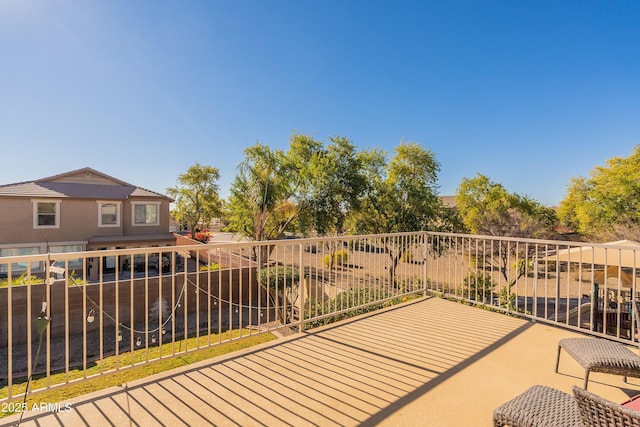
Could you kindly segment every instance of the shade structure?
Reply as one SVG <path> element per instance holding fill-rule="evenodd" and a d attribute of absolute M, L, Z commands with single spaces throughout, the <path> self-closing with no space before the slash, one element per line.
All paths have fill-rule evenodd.
<path fill-rule="evenodd" d="M 555 254 L 545 258 L 548 260 L 570 262 L 608 266 L 635 268 L 640 268 L 640 243 L 628 240 L 620 240 L 622 241 L 611 242 L 596 246 L 581 246 L 568 249 L 560 250 Z"/>
<path fill-rule="evenodd" d="M 617 266 L 608 266 L 607 270 L 599 270 L 594 272 L 593 277 L 593 283 L 604 284 L 609 280 L 613 280 L 618 281 L 623 287 L 630 288 L 633 286 L 633 277 L 623 271 Z"/>
<path fill-rule="evenodd" d="M 628 240 L 612 242 L 590 246 L 578 246 L 568 249 L 560 250 L 555 254 L 547 256 L 546 260 L 571 263 L 580 263 L 586 266 L 592 265 L 603 267 L 593 272 L 593 286 L 590 305 L 592 324 L 592 330 L 599 331 L 604 330 L 607 326 L 620 321 L 622 314 L 619 310 L 615 319 L 608 319 L 605 302 L 609 300 L 609 295 L 601 293 L 600 284 L 607 290 L 614 291 L 634 287 L 633 277 L 622 269 L 633 268 L 640 268 L 640 243 Z M 616 279 L 616 284 L 607 285 L 608 279 Z M 559 285 L 560 275 L 557 275 Z"/>

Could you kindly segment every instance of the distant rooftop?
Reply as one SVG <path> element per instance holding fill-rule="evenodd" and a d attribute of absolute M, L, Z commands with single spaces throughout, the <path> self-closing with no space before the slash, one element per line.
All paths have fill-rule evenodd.
<path fill-rule="evenodd" d="M 446 196 L 440 196 L 441 199 L 445 207 L 451 208 L 455 208 L 457 205 L 456 196 L 454 195 L 448 195 Z"/>
<path fill-rule="evenodd" d="M 23 197 L 64 198 L 82 198 L 120 200 L 132 197 L 160 197 L 172 200 L 166 195 L 132 185 L 91 168 L 88 167 L 32 181 L 0 185 L 0 196 Z"/>

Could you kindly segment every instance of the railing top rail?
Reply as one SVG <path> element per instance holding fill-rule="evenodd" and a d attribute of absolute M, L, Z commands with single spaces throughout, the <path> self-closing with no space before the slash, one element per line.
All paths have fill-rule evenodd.
<path fill-rule="evenodd" d="M 20 255 L 0 257 L 0 260 L 4 263 L 25 261 L 27 259 L 35 261 L 60 260 L 97 256 L 115 256 L 152 254 L 178 252 L 201 251 L 216 249 L 227 249 L 250 248 L 277 245 L 302 245 L 323 242 L 354 240 L 362 240 L 366 239 L 398 237 L 423 235 L 423 232 L 405 232 L 401 233 L 378 234 L 364 235 L 351 235 L 324 237 L 301 238 L 259 241 L 225 242 L 212 242 L 204 244 L 151 247 L 123 249 L 115 249 L 88 251 L 42 254 Z"/>
<path fill-rule="evenodd" d="M 448 237 L 454 237 L 476 239 L 493 240 L 540 244 L 544 245 L 546 244 L 556 246 L 587 247 L 592 247 L 610 249 L 633 250 L 640 250 L 640 242 L 638 243 L 638 247 L 631 245 L 618 242 L 604 243 L 583 242 L 567 240 L 560 240 L 538 239 L 518 237 L 493 236 L 487 235 L 479 235 L 460 233 L 444 232 L 426 231 L 425 233 L 429 235 Z"/>
<path fill-rule="evenodd" d="M 618 242 L 606 243 L 595 243 L 561 240 L 549 240 L 514 237 L 479 235 L 459 233 L 427 231 L 361 235 L 351 235 L 286 239 L 263 241 L 222 242 L 213 242 L 202 244 L 120 249 L 57 253 L 49 253 L 8 256 L 0 257 L 0 262 L 5 263 L 23 262 L 27 260 L 38 261 L 57 260 L 61 261 L 70 259 L 111 256 L 142 255 L 176 252 L 184 256 L 183 252 L 223 249 L 233 249 L 252 248 L 276 245 L 299 245 L 316 244 L 320 242 L 330 242 L 350 240 L 361 240 L 381 238 L 386 239 L 396 237 L 422 236 L 426 235 L 432 236 L 479 240 L 487 240 L 552 246 L 550 250 L 571 247 L 603 248 L 612 251 L 618 250 L 640 252 L 640 246 L 635 246 Z"/>

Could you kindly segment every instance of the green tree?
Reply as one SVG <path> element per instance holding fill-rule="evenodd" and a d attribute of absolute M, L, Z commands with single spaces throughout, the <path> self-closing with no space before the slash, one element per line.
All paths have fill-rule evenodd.
<path fill-rule="evenodd" d="M 273 150 L 262 144 L 257 144 L 245 150 L 245 159 L 238 168 L 238 172 L 231 186 L 226 218 L 228 222 L 227 229 L 238 232 L 255 241 L 275 240 L 281 237 L 297 215 L 296 206 L 290 201 L 296 178 L 296 172 L 282 151 L 278 150 Z M 268 256 L 266 251 L 262 256 Z M 266 263 L 267 258 L 261 260 Z"/>
<path fill-rule="evenodd" d="M 286 324 L 294 319 L 297 308 L 295 305 L 297 301 L 300 275 L 299 267 L 293 266 L 273 266 L 261 269 L 259 273 L 259 284 L 266 290 L 271 302 L 273 308 L 275 309 L 277 318 L 282 324 Z"/>
<path fill-rule="evenodd" d="M 477 234 L 531 238 L 548 238 L 553 236 L 555 227 L 557 223 L 557 217 L 554 210 L 546 207 L 532 198 L 508 192 L 501 184 L 492 181 L 485 175 L 479 174 L 472 178 L 464 178 L 458 188 L 456 194 L 456 199 L 458 212 L 465 226 L 470 233 Z"/>
<path fill-rule="evenodd" d="M 373 151 L 368 154 L 364 172 L 368 185 L 358 210 L 352 219 L 352 225 L 357 233 L 388 233 L 434 229 L 441 228 L 440 219 L 443 206 L 437 194 L 437 177 L 440 167 L 433 153 L 414 143 L 402 143 L 395 148 L 395 154 L 388 164 L 382 151 Z"/>
<path fill-rule="evenodd" d="M 291 160 L 300 174 L 300 181 L 294 197 L 299 210 L 298 227 L 303 232 L 315 231 L 320 236 L 343 234 L 346 230 L 346 220 L 348 216 L 358 205 L 360 199 L 366 188 L 366 178 L 362 172 L 364 156 L 360 154 L 349 140 L 343 137 L 332 137 L 326 149 L 321 146 L 315 146 L 313 152 L 305 147 L 305 152 L 312 155 L 302 156 L 298 153 L 302 145 L 292 143 L 289 154 Z"/>
<path fill-rule="evenodd" d="M 617 157 L 607 160 L 606 165 L 595 167 L 591 172 L 589 178 L 580 177 L 572 179 L 568 187 L 567 194 L 560 205 L 559 215 L 562 222 L 584 235 L 597 238 L 629 238 L 629 234 L 639 235 L 640 223 L 640 145 L 636 145 L 633 149 L 629 157 L 623 158 Z"/>
<path fill-rule="evenodd" d="M 245 150 L 245 158 L 231 187 L 228 209 L 228 229 L 239 232 L 255 240 L 271 240 L 279 238 L 287 231 L 296 230 L 306 233 L 314 232 L 320 235 L 345 233 L 346 218 L 358 201 L 366 185 L 366 180 L 362 173 L 361 155 L 347 138 L 333 137 L 326 149 L 322 143 L 306 135 L 294 133 L 290 139 L 289 149 L 285 152 L 278 150 L 273 151 L 266 146 L 258 144 Z"/>
<path fill-rule="evenodd" d="M 534 238 L 550 238 L 554 236 L 557 223 L 557 216 L 554 210 L 546 207 L 532 198 L 508 192 L 501 184 L 494 182 L 484 175 L 480 174 L 473 178 L 464 178 L 458 188 L 456 193 L 457 209 L 467 230 L 474 234 L 509 237 Z M 488 260 L 501 274 L 507 284 L 501 290 L 502 300 L 505 305 L 511 300 L 511 290 L 530 269 L 522 260 L 527 259 L 535 250 L 535 245 L 517 245 L 502 241 L 490 246 L 494 249 Z M 511 260 L 520 260 L 515 263 Z"/>
<path fill-rule="evenodd" d="M 187 172 L 179 176 L 177 181 L 179 185 L 167 189 L 167 193 L 175 200 L 175 206 L 172 213 L 177 222 L 186 223 L 191 231 L 195 231 L 199 224 L 208 224 L 212 219 L 221 215 L 222 211 L 222 201 L 219 196 L 219 187 L 217 182 L 220 177 L 218 168 L 202 165 L 196 163 L 188 168 Z"/>
<path fill-rule="evenodd" d="M 288 154 L 290 160 L 299 174 L 299 179 L 293 198 L 298 209 L 297 230 L 305 234 L 314 233 L 321 236 L 346 234 L 347 218 L 358 206 L 367 184 L 363 171 L 363 162 L 366 158 L 365 152 L 356 150 L 355 146 L 346 138 L 337 136 L 331 138 L 326 148 L 320 143 L 302 135 L 294 135 Z M 336 241 L 326 241 L 325 245 L 328 252 L 329 268 L 333 267 L 342 246 Z"/>
<path fill-rule="evenodd" d="M 363 172 L 367 182 L 367 187 L 358 209 L 351 218 L 352 229 L 357 233 L 393 233 L 425 230 L 452 231 L 456 226 L 453 215 L 445 208 L 437 194 L 437 176 L 440 166 L 431 150 L 427 150 L 415 143 L 409 142 L 398 145 L 390 162 L 386 163 L 384 153 L 377 151 L 366 153 L 366 159 L 363 163 Z M 389 275 L 391 283 L 395 283 L 396 268 L 405 251 L 409 250 L 416 243 L 404 238 L 391 238 L 385 240 L 385 251 L 390 257 Z"/>

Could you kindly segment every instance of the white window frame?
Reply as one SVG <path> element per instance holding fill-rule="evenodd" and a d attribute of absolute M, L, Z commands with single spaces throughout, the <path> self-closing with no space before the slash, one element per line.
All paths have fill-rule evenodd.
<path fill-rule="evenodd" d="M 122 203 L 118 201 L 97 201 L 98 205 L 98 227 L 120 227 L 121 221 L 121 207 Z M 104 224 L 102 221 L 103 217 L 102 212 L 104 205 L 116 205 L 116 224 Z"/>
<path fill-rule="evenodd" d="M 160 225 L 160 208 L 161 202 L 152 202 L 150 201 L 144 202 L 131 202 L 131 208 L 132 212 L 131 219 L 131 226 L 156 226 Z M 157 211 L 156 218 L 156 223 L 136 223 L 136 206 L 139 205 L 147 206 L 152 205 L 156 206 Z"/>
<path fill-rule="evenodd" d="M 33 229 L 47 229 L 60 228 L 60 210 L 61 200 L 49 199 L 32 199 L 33 207 Z M 39 219 L 38 206 L 42 203 L 50 203 L 55 205 L 55 216 L 54 225 L 39 225 Z"/>

